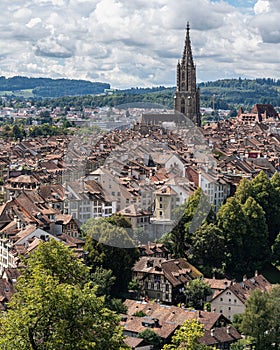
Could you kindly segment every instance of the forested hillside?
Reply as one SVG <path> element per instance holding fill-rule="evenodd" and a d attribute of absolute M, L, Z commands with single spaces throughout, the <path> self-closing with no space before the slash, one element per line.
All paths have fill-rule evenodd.
<path fill-rule="evenodd" d="M 105 90 L 110 88 L 110 84 L 98 82 L 92 82 L 81 80 L 58 79 L 36 78 L 16 77 L 10 78 L 0 77 L 0 95 L 2 91 L 2 96 L 24 97 L 23 91 L 30 91 L 29 97 L 41 105 L 50 104 L 62 106 L 81 107 L 87 107 L 118 106 L 124 104 L 144 103 L 147 104 L 159 104 L 173 109 L 173 103 L 175 87 L 167 87 L 161 86 L 148 88 L 138 87 L 134 87 L 123 90 L 112 90 L 108 95 Z M 238 78 L 240 79 L 225 79 L 208 82 L 204 82 L 199 84 L 201 95 L 201 107 L 214 107 L 216 109 L 232 109 L 241 106 L 249 108 L 257 103 L 269 103 L 276 107 L 280 105 L 280 80 L 268 78 L 251 80 Z"/>
<path fill-rule="evenodd" d="M 257 103 L 269 103 L 275 106 L 280 106 L 280 80 L 269 79 L 259 79 L 251 80 L 238 78 L 240 79 L 225 79 L 212 82 L 201 83 L 199 84 L 201 91 L 201 106 L 212 106 L 214 101 L 215 108 L 229 109 L 227 108 L 230 107 L 240 105 L 249 107 Z"/>
<path fill-rule="evenodd" d="M 10 78 L 6 78 L 2 75 L 0 78 L 0 92 L 2 92 L 2 97 L 6 93 L 11 93 L 15 95 L 18 95 L 20 91 L 31 90 L 33 97 L 51 97 L 72 96 L 77 95 L 98 94 L 103 93 L 105 89 L 110 89 L 110 84 L 98 82 L 93 82 L 82 80 L 59 79 L 41 78 L 32 78 L 17 76 Z"/>

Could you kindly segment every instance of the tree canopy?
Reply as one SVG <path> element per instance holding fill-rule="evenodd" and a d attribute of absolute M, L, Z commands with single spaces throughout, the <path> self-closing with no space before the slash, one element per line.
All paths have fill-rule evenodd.
<path fill-rule="evenodd" d="M 123 348 L 122 330 L 119 324 L 119 317 L 104 306 L 104 297 L 96 297 L 96 288 L 88 281 L 89 269 L 62 243 L 52 240 L 42 244 L 34 251 L 26 262 L 26 268 L 21 269 L 22 273 L 16 284 L 16 292 L 8 305 L 8 311 L 2 314 L 0 320 L 0 349 L 23 350 L 60 350 L 91 349 L 95 350 L 108 349 L 114 350 Z"/>
<path fill-rule="evenodd" d="M 242 315 L 242 319 L 240 327 L 241 331 L 246 335 L 252 337 L 256 345 L 256 350 L 262 350 L 279 349 L 280 343 L 280 293 L 280 285 L 275 285 L 269 292 L 265 293 L 257 290 L 252 293 L 246 303 L 246 308 L 244 314 Z"/>
<path fill-rule="evenodd" d="M 214 349 L 200 343 L 199 340 L 204 334 L 204 326 L 196 320 L 186 320 L 180 328 L 176 330 L 174 336 L 172 337 L 171 344 L 166 344 L 163 346 L 163 350 L 199 350 Z"/>
<path fill-rule="evenodd" d="M 101 267 L 104 269 L 111 269 L 112 273 L 115 278 L 114 284 L 112 288 L 112 296 L 117 297 L 121 297 L 127 291 L 127 287 L 132 278 L 132 274 L 131 270 L 135 262 L 139 256 L 139 252 L 129 234 L 125 228 L 117 225 L 127 225 L 126 221 L 119 218 L 115 221 L 111 218 L 110 220 L 104 219 L 89 219 L 82 227 L 82 231 L 86 241 L 85 248 L 87 255 L 86 262 L 93 273 L 97 267 Z"/>
<path fill-rule="evenodd" d="M 185 293 L 187 302 L 187 305 L 196 309 L 201 309 L 203 308 L 203 304 L 206 299 L 206 297 L 212 294 L 211 288 L 209 284 L 203 281 L 203 279 L 198 278 L 192 280 L 186 285 L 184 293 Z"/>

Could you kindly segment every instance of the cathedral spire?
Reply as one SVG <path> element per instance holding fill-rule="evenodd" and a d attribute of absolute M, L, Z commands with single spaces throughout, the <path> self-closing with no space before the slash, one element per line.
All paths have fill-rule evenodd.
<path fill-rule="evenodd" d="M 185 45 L 184 48 L 182 60 L 182 64 L 184 65 L 188 64 L 186 65 L 194 66 L 192 54 L 191 44 L 190 35 L 190 27 L 189 22 L 187 22 L 186 31 Z"/>
<path fill-rule="evenodd" d="M 175 96 L 174 101 L 174 110 L 183 114 L 197 125 L 201 125 L 200 112 L 200 92 L 196 85 L 196 68 L 193 61 L 190 36 L 190 27 L 189 22 L 187 22 L 186 31 L 186 35 L 182 60 L 178 62 L 177 67 L 177 83 Z"/>

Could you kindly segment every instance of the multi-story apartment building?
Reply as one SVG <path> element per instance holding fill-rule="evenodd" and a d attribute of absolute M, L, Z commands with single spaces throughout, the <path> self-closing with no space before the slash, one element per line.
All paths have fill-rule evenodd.
<path fill-rule="evenodd" d="M 198 174 L 198 185 L 203 191 L 206 194 L 211 205 L 213 205 L 214 210 L 217 212 L 219 208 L 230 194 L 231 188 L 230 184 L 221 176 L 216 175 L 209 172 L 200 171 Z"/>
<path fill-rule="evenodd" d="M 133 268 L 133 278 L 139 282 L 141 295 L 149 299 L 153 299 L 171 304 L 177 304 L 180 302 L 185 302 L 184 287 L 187 282 L 195 278 L 202 276 L 201 272 L 192 265 L 182 258 L 176 259 L 170 259 L 151 257 L 142 257 L 136 263 Z"/>

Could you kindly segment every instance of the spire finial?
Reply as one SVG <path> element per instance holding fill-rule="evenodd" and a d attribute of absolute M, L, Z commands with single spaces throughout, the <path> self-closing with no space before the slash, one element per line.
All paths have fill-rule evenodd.
<path fill-rule="evenodd" d="M 187 21 L 186 32 L 185 45 L 182 60 L 182 64 L 186 64 L 185 63 L 192 65 L 190 66 L 193 66 L 193 62 L 191 46 L 190 35 L 190 28 L 189 21 Z"/>

